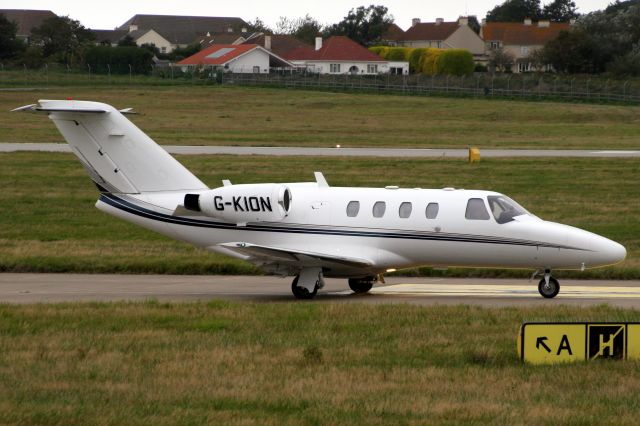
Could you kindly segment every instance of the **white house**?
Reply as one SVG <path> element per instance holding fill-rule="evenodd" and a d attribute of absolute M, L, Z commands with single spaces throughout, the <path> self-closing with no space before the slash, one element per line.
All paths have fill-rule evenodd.
<path fill-rule="evenodd" d="M 292 50 L 286 54 L 285 58 L 299 68 L 303 68 L 311 72 L 322 74 L 342 74 L 365 75 L 374 75 L 391 72 L 401 74 L 409 74 L 409 62 L 395 62 L 392 69 L 391 63 L 345 36 L 332 36 L 324 42 L 321 37 L 316 37 L 315 49 L 311 47 L 303 47 Z"/>
<path fill-rule="evenodd" d="M 212 45 L 187 58 L 177 63 L 185 68 L 190 67 L 203 67 L 222 68 L 230 72 L 239 73 L 256 73 L 265 74 L 269 72 L 270 68 L 292 68 L 295 66 L 290 62 L 256 44 L 243 44 L 235 45 L 228 44 L 224 45 Z"/>

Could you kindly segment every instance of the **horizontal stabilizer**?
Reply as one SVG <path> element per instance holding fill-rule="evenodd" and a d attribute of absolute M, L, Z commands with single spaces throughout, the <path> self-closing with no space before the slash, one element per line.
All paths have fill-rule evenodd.
<path fill-rule="evenodd" d="M 44 107 L 37 104 L 28 105 L 14 109 L 10 112 L 22 112 L 45 113 L 59 112 L 80 113 L 85 113 L 100 114 L 110 112 L 106 109 L 98 108 L 89 108 L 80 106 L 60 107 Z"/>
<path fill-rule="evenodd" d="M 260 261 L 294 263 L 304 263 L 310 260 L 333 263 L 337 263 L 359 268 L 371 266 L 374 263 L 366 259 L 314 252 L 265 246 L 241 242 L 233 242 L 220 244 L 219 246 L 241 255 L 250 257 L 249 262 L 253 259 Z"/>

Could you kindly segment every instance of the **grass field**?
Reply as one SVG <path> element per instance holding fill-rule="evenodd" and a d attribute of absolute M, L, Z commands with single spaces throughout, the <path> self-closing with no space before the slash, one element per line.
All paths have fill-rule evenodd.
<path fill-rule="evenodd" d="M 578 273 L 558 272 L 558 277 L 615 278 L 640 278 L 640 188 L 638 181 L 640 162 L 634 159 L 490 159 L 473 166 L 460 159 L 407 159 L 353 158 L 338 160 L 333 158 L 285 157 L 182 156 L 178 159 L 210 186 L 215 188 L 225 177 L 235 183 L 313 181 L 312 171 L 321 170 L 333 186 L 383 186 L 393 184 L 406 187 L 447 187 L 492 189 L 510 195 L 538 216 L 589 230 L 621 242 L 629 252 L 627 261 L 614 267 Z M 252 265 L 197 249 L 123 222 L 96 210 L 93 206 L 99 194 L 72 154 L 28 153 L 0 154 L 0 271 L 41 271 L 164 273 L 259 273 Z M 527 271 L 449 270 L 445 275 L 510 276 L 528 277 Z M 440 274 L 444 272 L 423 269 L 402 272 L 412 274 Z"/>
<path fill-rule="evenodd" d="M 196 86 L 164 87 L 143 86 L 135 87 L 124 86 L 112 88 L 67 87 L 44 90 L 0 92 L 0 142 L 64 142 L 49 121 L 40 116 L 10 114 L 8 110 L 43 99 L 81 99 L 108 102 L 119 108 L 133 107 L 142 114 L 131 119 L 159 143 L 164 144 L 280 146 L 355 147 L 359 146 L 424 148 L 429 147 L 531 148 L 598 149 L 626 149 L 639 147 L 640 121 L 640 107 L 607 105 L 499 100 L 461 99 L 312 92 L 298 90 Z"/>
<path fill-rule="evenodd" d="M 18 306 L 0 305 L 0 423 L 13 424 L 417 424 L 431 423 L 554 424 L 636 424 L 640 411 L 640 380 L 637 362 L 597 362 L 535 367 L 521 364 L 516 355 L 516 333 L 524 320 L 571 321 L 639 321 L 640 313 L 607 307 L 579 308 L 562 307 L 489 309 L 464 306 L 427 308 L 408 305 L 290 303 L 282 304 L 235 304 L 221 301 L 204 304 L 165 304 L 141 303 L 34 305 Z"/>

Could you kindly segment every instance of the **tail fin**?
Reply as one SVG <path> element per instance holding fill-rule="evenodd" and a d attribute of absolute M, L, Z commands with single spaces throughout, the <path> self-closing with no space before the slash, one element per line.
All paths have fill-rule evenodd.
<path fill-rule="evenodd" d="M 30 105 L 16 110 L 22 110 L 47 113 L 59 130 L 96 184 L 113 193 L 135 193 L 161 191 L 175 191 L 208 189 L 206 185 L 202 182 L 112 106 L 95 102 L 60 100 L 40 100 L 38 105 Z"/>

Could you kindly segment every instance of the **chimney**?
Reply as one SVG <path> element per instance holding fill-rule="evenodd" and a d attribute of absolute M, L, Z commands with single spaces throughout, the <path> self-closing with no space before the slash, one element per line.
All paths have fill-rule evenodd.
<path fill-rule="evenodd" d="M 468 26 L 469 22 L 469 21 L 468 17 L 461 17 L 463 16 L 459 17 L 458 22 L 459 26 Z"/>
<path fill-rule="evenodd" d="M 130 25 L 129 26 L 129 32 L 137 31 L 138 29 L 138 25 L 132 24 Z"/>
<path fill-rule="evenodd" d="M 417 25 L 421 23 L 421 22 L 420 18 L 413 18 L 412 21 L 411 27 L 415 27 Z"/>
<path fill-rule="evenodd" d="M 442 18 L 436 18 L 436 25 L 439 25 L 443 23 L 444 21 L 444 19 Z"/>
<path fill-rule="evenodd" d="M 271 49 L 271 36 L 269 35 L 265 35 L 264 38 L 264 45 L 265 49 L 270 51 Z"/>
<path fill-rule="evenodd" d="M 321 49 L 322 47 L 323 42 L 322 41 L 322 37 L 316 37 L 315 40 L 315 50 L 317 51 Z"/>
<path fill-rule="evenodd" d="M 570 19 L 569 23 L 570 25 L 574 25 L 576 23 L 576 19 L 575 18 L 571 18 L 573 19 Z"/>
<path fill-rule="evenodd" d="M 528 26 L 532 25 L 532 19 L 530 18 L 525 18 L 524 21 L 524 25 Z"/>
<path fill-rule="evenodd" d="M 486 26 L 486 18 L 483 18 L 481 21 L 481 26 Z"/>

